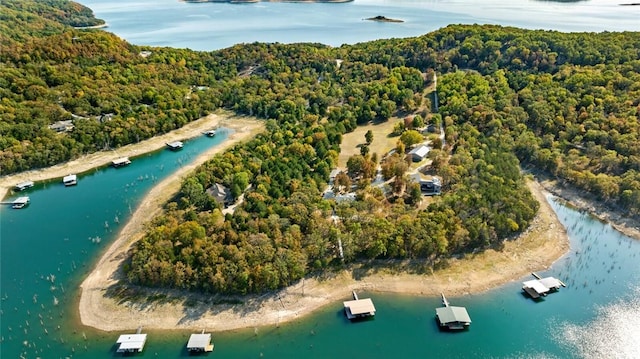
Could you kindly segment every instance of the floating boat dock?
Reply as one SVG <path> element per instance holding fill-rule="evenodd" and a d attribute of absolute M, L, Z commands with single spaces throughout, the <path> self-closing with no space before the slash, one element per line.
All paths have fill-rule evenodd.
<path fill-rule="evenodd" d="M 128 165 L 132 163 L 128 157 L 123 157 L 112 161 L 112 166 L 116 168 L 123 167 Z"/>
<path fill-rule="evenodd" d="M 167 146 L 170 150 L 175 151 L 181 150 L 183 147 L 183 142 L 179 141 L 176 141 L 172 142 L 166 143 Z"/>
<path fill-rule="evenodd" d="M 15 190 L 19 191 L 23 191 L 34 186 L 34 182 L 32 181 L 24 181 L 26 182 L 21 182 L 15 185 L 14 188 Z"/>
<path fill-rule="evenodd" d="M 208 137 L 214 137 L 216 134 L 216 130 L 209 130 L 202 133 Z"/>
<path fill-rule="evenodd" d="M 441 328 L 452 330 L 462 330 L 468 328 L 471 323 L 470 317 L 465 307 L 461 307 L 451 306 L 444 295 L 445 294 L 441 294 L 443 307 L 436 308 L 436 317 Z"/>
<path fill-rule="evenodd" d="M 115 344 L 119 344 L 117 351 L 119 353 L 137 353 L 142 351 L 146 342 L 147 334 L 141 334 L 142 328 L 138 328 L 136 334 L 128 334 L 120 335 Z"/>
<path fill-rule="evenodd" d="M 64 177 L 63 176 L 63 180 L 62 180 L 65 186 L 72 186 L 77 184 L 77 177 L 75 174 L 71 174 Z"/>
<path fill-rule="evenodd" d="M 531 273 L 536 279 L 523 282 L 523 291 L 527 294 L 533 299 L 538 299 L 545 296 L 549 293 L 558 291 L 560 287 L 567 287 L 564 283 L 558 279 L 551 277 L 542 278 L 535 273 Z"/>
<path fill-rule="evenodd" d="M 204 329 L 201 334 L 191 334 L 191 335 L 187 344 L 187 350 L 191 353 L 210 352 L 214 350 L 214 346 L 211 342 L 211 333 L 204 333 Z"/>
<path fill-rule="evenodd" d="M 375 315 L 375 308 L 373 303 L 370 298 L 363 299 L 359 299 L 354 290 L 352 293 L 354 299 L 350 301 L 343 302 L 345 314 L 349 320 L 371 317 Z"/>
<path fill-rule="evenodd" d="M 12 202 L 12 208 L 17 209 L 21 209 L 29 205 L 30 201 L 30 198 L 26 196 L 21 196 L 23 197 L 19 197 Z"/>

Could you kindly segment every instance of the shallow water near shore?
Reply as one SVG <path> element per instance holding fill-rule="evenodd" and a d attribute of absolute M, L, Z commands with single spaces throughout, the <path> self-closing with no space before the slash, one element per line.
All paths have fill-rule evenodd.
<path fill-rule="evenodd" d="M 215 328 L 202 328 L 214 333 L 215 351 L 208 356 L 220 358 L 290 358 L 365 357 L 369 358 L 410 357 L 500 358 L 527 357 L 535 358 L 602 357 L 603 350 L 614 350 L 622 358 L 636 358 L 639 349 L 634 340 L 640 336 L 640 326 L 634 325 L 633 318 L 640 318 L 640 304 L 637 299 L 640 276 L 640 243 L 617 232 L 610 226 L 550 199 L 553 207 L 570 234 L 571 251 L 541 275 L 557 276 L 568 285 L 537 303 L 522 295 L 520 280 L 481 294 L 449 298 L 452 304 L 467 307 L 473 322 L 469 330 L 459 333 L 440 332 L 436 324 L 433 311 L 441 304 L 439 298 L 361 292 L 361 297 L 372 297 L 378 312 L 373 320 L 350 324 L 343 315 L 341 302 L 334 303 L 296 322 L 264 327 L 255 322 L 247 329 L 218 333 Z M 0 211 L 2 338 L 0 356 L 4 358 L 34 357 L 117 358 L 114 344 L 120 332 L 102 332 L 77 324 L 78 285 L 124 224 L 144 194 L 157 182 L 223 138 L 218 136 L 213 139 L 203 137 L 185 143 L 185 149 L 179 152 L 161 151 L 138 158 L 128 167 L 98 169 L 80 177 L 78 186 L 66 188 L 56 181 L 39 186 L 28 192 L 33 204 L 24 210 L 13 210 L 4 206 Z M 146 330 L 149 336 L 144 352 L 139 357 L 179 358 L 189 356 L 184 347 L 190 332 Z M 615 335 L 592 335 L 593 331 Z M 345 301 L 351 294 L 345 289 Z"/>
<path fill-rule="evenodd" d="M 187 141 L 183 150 L 175 152 L 163 150 L 132 158 L 132 164 L 118 169 L 107 167 L 92 170 L 79 176 L 77 186 L 65 187 L 58 179 L 39 184 L 27 191 L 9 195 L 8 200 L 20 195 L 30 196 L 31 204 L 24 209 L 14 210 L 7 206 L 0 208 L 0 253 L 1 341 L 0 357 L 14 358 L 25 352 L 25 357 L 52 357 L 62 357 L 72 354 L 71 350 L 93 344 L 91 340 L 82 341 L 73 346 L 61 344 L 82 336 L 84 330 L 70 325 L 69 320 L 75 316 L 78 308 L 72 304 L 78 293 L 78 286 L 102 253 L 115 238 L 146 193 L 156 184 L 179 168 L 193 161 L 200 153 L 223 142 L 231 132 L 224 130 L 213 138 L 203 136 Z"/>

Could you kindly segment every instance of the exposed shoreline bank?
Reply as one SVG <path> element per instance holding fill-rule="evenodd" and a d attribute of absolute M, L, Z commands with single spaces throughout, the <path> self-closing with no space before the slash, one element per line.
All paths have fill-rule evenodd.
<path fill-rule="evenodd" d="M 244 136 L 242 131 L 251 130 L 261 121 L 253 120 L 223 112 L 217 112 L 191 122 L 181 128 L 162 135 L 157 136 L 139 143 L 131 144 L 109 151 L 102 151 L 83 156 L 71 161 L 46 168 L 32 170 L 0 177 L 0 199 L 4 199 L 11 192 L 14 185 L 21 182 L 27 181 L 42 182 L 56 179 L 72 173 L 79 174 L 101 167 L 109 165 L 112 160 L 122 157 L 135 157 L 164 148 L 167 142 L 186 140 L 199 136 L 205 131 L 217 127 L 226 127 L 236 130 L 236 134 L 231 137 L 233 143 L 233 136 Z"/>
<path fill-rule="evenodd" d="M 129 300 L 122 294 L 128 290 L 118 284 L 122 275 L 121 266 L 132 244 L 142 233 L 151 214 L 158 213 L 164 200 L 157 195 L 172 193 L 170 181 L 166 180 L 154 188 L 145 199 L 112 245 L 83 283 L 79 306 L 81 324 L 105 331 L 125 330 L 142 326 L 149 329 L 192 330 L 207 328 L 216 331 L 229 331 L 243 328 L 276 325 L 301 318 L 317 309 L 349 297 L 351 290 L 365 290 L 371 292 L 384 292 L 413 295 L 437 296 L 442 292 L 455 296 L 480 293 L 523 277 L 532 271 L 544 270 L 569 250 L 568 237 L 547 200 L 547 193 L 535 182 L 529 180 L 529 187 L 541 205 L 540 211 L 530 228 L 517 239 L 505 242 L 503 251 L 489 250 L 460 259 L 451 260 L 447 268 L 428 274 L 401 274 L 380 267 L 371 275 L 365 268 L 329 273 L 325 279 L 306 279 L 275 293 L 238 297 L 221 297 L 170 290 L 145 289 L 137 293 L 130 293 L 134 299 Z M 242 304 L 227 304 L 236 301 Z"/>

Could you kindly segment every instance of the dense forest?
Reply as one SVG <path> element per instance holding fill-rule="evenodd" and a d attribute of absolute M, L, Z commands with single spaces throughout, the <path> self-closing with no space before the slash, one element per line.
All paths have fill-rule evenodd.
<path fill-rule="evenodd" d="M 57 2 L 8 2 L 0 4 L 2 25 L 12 30 L 1 35 L 0 174 L 6 174 L 58 163 L 88 153 L 133 143 L 176 128 L 220 107 L 265 119 L 267 132 L 212 159 L 184 180 L 180 192 L 137 244 L 126 270 L 130 283 L 223 293 L 249 293 L 275 289 L 327 268 L 378 259 L 410 259 L 429 267 L 453 255 L 494 246 L 527 228 L 539 207 L 523 185 L 522 165 L 545 172 L 590 193 L 633 216 L 640 215 L 640 33 L 564 33 L 489 26 L 450 26 L 420 37 L 377 41 L 334 48 L 318 44 L 244 44 L 213 52 L 137 47 L 103 31 L 75 29 L 51 15 Z M 362 124 L 416 114 L 428 124 L 444 126 L 446 145 L 431 151 L 431 171 L 442 179 L 444 193 L 419 210 L 420 194 L 408 180 L 390 192 L 370 185 L 379 164 L 387 177 L 405 177 L 404 146 L 399 144 L 395 155 L 364 153 L 349 159 L 348 180 L 357 187 L 355 201 L 324 200 L 322 194 L 337 163 L 342 136 Z M 217 183 L 230 188 L 233 198 L 245 197 L 233 213 L 222 215 L 221 206 L 206 191 Z M 425 92 L 437 72 L 439 110 L 432 109 L 430 95 Z M 71 121 L 73 128 L 60 134 L 49 127 L 59 121 Z M 411 126 L 402 126 L 396 135 L 413 134 Z"/>

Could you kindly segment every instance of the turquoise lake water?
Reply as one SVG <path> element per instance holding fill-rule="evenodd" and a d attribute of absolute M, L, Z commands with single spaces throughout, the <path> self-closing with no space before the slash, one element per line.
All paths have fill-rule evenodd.
<path fill-rule="evenodd" d="M 125 1 L 103 0 L 80 0 L 79 2 L 93 9 L 97 17 L 106 20 L 109 26 L 108 30 L 135 44 L 142 45 L 165 46 L 198 50 L 213 50 L 228 47 L 238 43 L 265 42 L 291 43 L 296 42 L 316 42 L 334 46 L 388 38 L 419 36 L 451 24 L 498 24 L 533 29 L 568 31 L 640 31 L 640 6 L 619 6 L 619 2 L 634 2 L 623 0 L 592 0 L 569 3 L 553 1 L 517 0 L 360 0 L 342 4 L 312 3 L 263 2 L 246 4 L 214 3 L 187 3 L 177 0 L 139 0 Z M 404 23 L 385 23 L 362 20 L 377 15 L 404 20 Z"/>
<path fill-rule="evenodd" d="M 439 332 L 434 319 L 434 308 L 440 305 L 439 299 L 363 292 L 374 300 L 378 312 L 374 320 L 348 324 L 342 313 L 342 302 L 336 302 L 297 322 L 223 333 L 214 332 L 215 351 L 208 358 L 433 358 L 640 358 L 640 260 L 640 242 L 621 235 L 609 226 L 551 200 L 553 206 L 569 233 L 572 250 L 543 274 L 559 277 L 569 286 L 537 303 L 522 296 L 520 280 L 480 295 L 449 298 L 453 305 L 466 306 L 473 321 L 470 330 L 460 333 Z M 101 332 L 77 325 L 78 286 L 148 190 L 166 176 L 224 138 L 223 134 L 212 139 L 204 136 L 187 142 L 181 152 L 161 151 L 136 158 L 129 167 L 96 169 L 80 177 L 78 186 L 66 188 L 57 180 L 38 185 L 27 193 L 33 203 L 24 210 L 0 209 L 0 358 L 104 358 L 121 357 L 113 351 L 118 333 Z M 293 4 L 289 3 L 225 4 L 188 4 L 175 0 L 145 0 L 123 1 L 87 0 L 82 1 L 110 24 L 109 30 L 133 43 L 211 50 L 242 42 L 264 41 L 288 43 L 302 41 L 321 42 L 335 46 L 380 38 L 416 36 L 452 23 L 490 23 L 567 31 L 640 30 L 640 7 L 619 7 L 616 1 L 594 0 L 568 4 L 549 1 L 447 0 L 368 0 L 342 4 Z M 151 331 L 145 351 L 135 357 L 176 358 L 188 356 L 184 348 L 189 332 Z M 378 15 L 405 19 L 404 24 L 363 23 L 362 18 Z"/>

